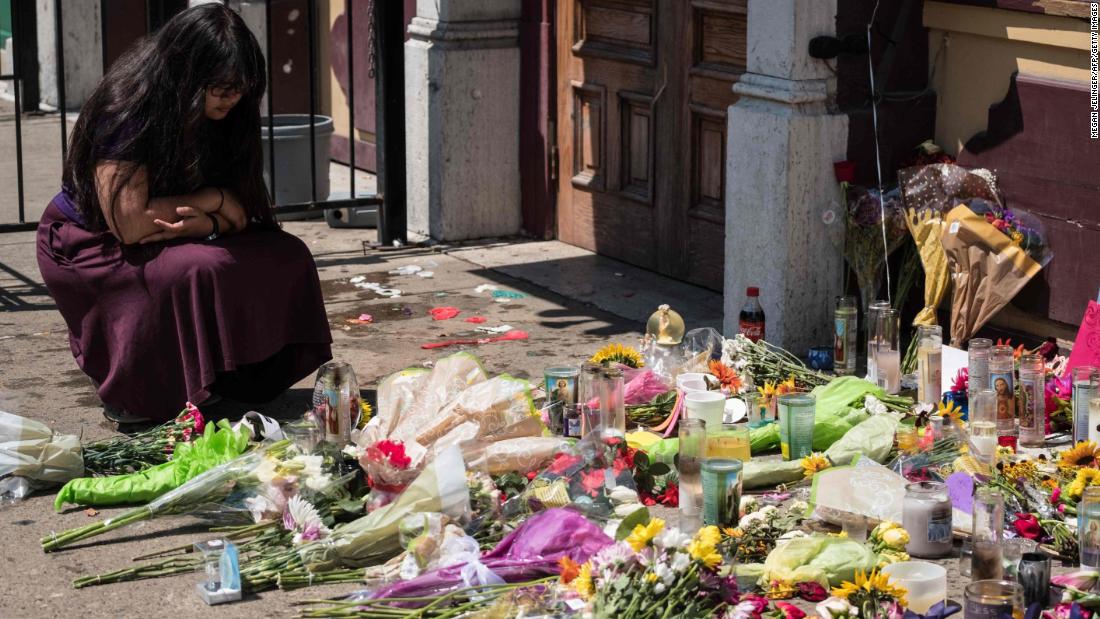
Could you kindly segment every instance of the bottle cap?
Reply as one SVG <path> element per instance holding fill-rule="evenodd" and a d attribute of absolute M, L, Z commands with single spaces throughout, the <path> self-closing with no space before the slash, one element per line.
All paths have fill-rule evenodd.
<path fill-rule="evenodd" d="M 759 297 L 759 287 L 748 287 L 746 293 L 747 296 L 752 297 Z"/>

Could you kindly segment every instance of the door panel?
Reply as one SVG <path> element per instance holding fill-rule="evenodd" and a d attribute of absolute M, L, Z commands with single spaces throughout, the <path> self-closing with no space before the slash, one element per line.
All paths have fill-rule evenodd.
<path fill-rule="evenodd" d="M 730 88 L 744 70 L 746 0 L 559 0 L 557 18 L 558 145 L 559 151 L 558 235 L 563 241 L 715 289 L 721 289 L 724 254 L 724 217 L 726 108 L 736 100 Z"/>

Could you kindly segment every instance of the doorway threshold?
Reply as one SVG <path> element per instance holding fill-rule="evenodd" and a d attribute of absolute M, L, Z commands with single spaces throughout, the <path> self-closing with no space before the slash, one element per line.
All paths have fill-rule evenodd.
<path fill-rule="evenodd" d="M 722 328 L 723 294 L 648 271 L 559 241 L 534 241 L 516 240 L 505 243 L 490 242 L 452 247 L 445 252 L 456 258 L 539 286 L 564 297 L 587 304 L 620 317 L 644 324 L 660 304 L 668 304 L 682 315 L 689 330 L 701 327 Z"/>

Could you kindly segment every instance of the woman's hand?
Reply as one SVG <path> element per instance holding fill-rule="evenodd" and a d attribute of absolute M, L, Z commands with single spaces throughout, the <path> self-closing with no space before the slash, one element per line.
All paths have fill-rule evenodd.
<path fill-rule="evenodd" d="M 244 208 L 230 190 L 222 190 L 224 196 L 221 205 L 215 212 L 221 215 L 228 221 L 231 226 L 233 231 L 242 230 L 247 226 L 248 221 L 248 217 Z"/>
<path fill-rule="evenodd" d="M 170 240 L 180 238 L 200 238 L 208 236 L 213 232 L 214 225 L 207 213 L 193 207 L 185 206 L 176 208 L 176 213 L 181 217 L 180 221 L 172 223 L 159 219 L 153 221 L 161 230 L 141 239 L 141 244 Z"/>

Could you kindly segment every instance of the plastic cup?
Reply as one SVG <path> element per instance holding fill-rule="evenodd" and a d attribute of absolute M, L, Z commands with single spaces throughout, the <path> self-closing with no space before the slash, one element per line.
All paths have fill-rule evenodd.
<path fill-rule="evenodd" d="M 722 392 L 700 391 L 687 392 L 685 399 L 685 405 L 688 419 L 699 419 L 706 422 L 708 428 L 718 428 L 722 426 L 725 407 L 725 396 Z"/>

